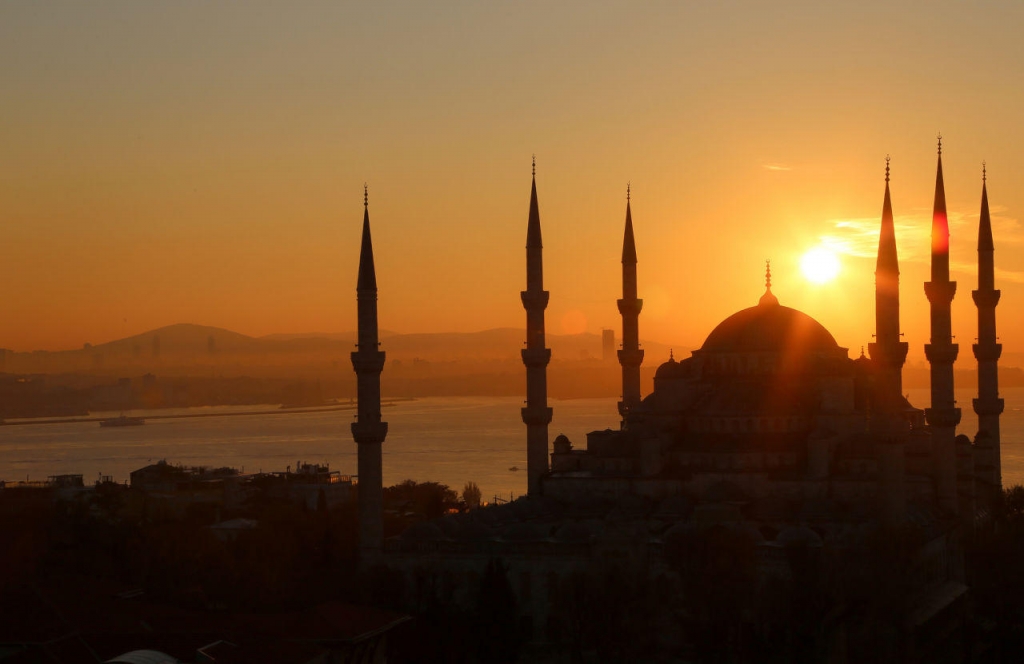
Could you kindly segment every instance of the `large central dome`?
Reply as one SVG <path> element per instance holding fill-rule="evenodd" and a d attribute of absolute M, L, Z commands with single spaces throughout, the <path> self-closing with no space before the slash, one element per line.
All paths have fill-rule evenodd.
<path fill-rule="evenodd" d="M 708 336 L 700 350 L 715 352 L 742 352 L 800 350 L 806 351 L 837 350 L 839 345 L 825 327 L 803 312 L 782 305 L 768 292 L 758 305 L 738 312 L 725 319 Z"/>

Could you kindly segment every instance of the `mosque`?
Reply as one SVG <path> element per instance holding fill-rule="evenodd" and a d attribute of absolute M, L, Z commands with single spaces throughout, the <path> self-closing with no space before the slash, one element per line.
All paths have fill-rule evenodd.
<path fill-rule="evenodd" d="M 620 427 L 590 433 L 582 450 L 562 435 L 549 444 L 550 409 L 546 389 L 545 311 L 549 295 L 543 284 L 542 235 L 534 168 L 527 232 L 526 347 L 521 351 L 527 377 L 527 400 L 521 414 L 527 430 L 528 497 L 509 503 L 415 524 L 398 537 L 382 540 L 381 449 L 388 427 L 381 421 L 379 389 L 385 354 L 378 349 L 375 282 L 368 209 L 365 213 L 358 282 L 359 346 L 352 358 L 359 385 L 358 417 L 351 430 L 358 447 L 361 549 L 366 556 L 406 575 L 409 607 L 422 606 L 425 593 L 471 605 L 486 564 L 501 559 L 533 639 L 557 641 L 567 628 L 563 600 L 566 580 L 585 570 L 631 570 L 682 593 L 679 545 L 710 533 L 723 533 L 749 550 L 758 588 L 772 578 L 791 583 L 800 575 L 791 567 L 793 547 L 825 559 L 866 551 L 872 541 L 910 534 L 901 653 L 909 660 L 925 657 L 924 635 L 961 614 L 967 597 L 960 533 L 986 516 L 1001 488 L 998 379 L 995 310 L 1001 292 L 994 288 L 993 239 L 984 174 L 978 236 L 978 289 L 971 292 L 978 311 L 978 342 L 972 346 L 979 373 L 978 397 L 972 402 L 980 423 L 974 439 L 956 433 L 961 414 L 954 401 L 953 365 L 959 353 L 951 332 L 950 307 L 958 285 L 949 279 L 949 242 L 940 139 L 932 225 L 931 280 L 923 285 L 931 307 L 931 337 L 924 350 L 931 369 L 931 404 L 923 410 L 909 403 L 902 390 L 902 370 L 909 348 L 901 333 L 899 269 L 887 163 L 875 277 L 875 341 L 854 360 L 814 318 L 782 304 L 772 291 L 770 268 L 759 301 L 721 321 L 687 359 L 669 358 L 656 370 L 653 393 L 641 395 L 640 373 L 638 261 L 628 194 L 622 256 L 623 291 L 617 304 L 622 320 Z M 849 637 L 841 610 L 833 615 L 832 647 Z"/>

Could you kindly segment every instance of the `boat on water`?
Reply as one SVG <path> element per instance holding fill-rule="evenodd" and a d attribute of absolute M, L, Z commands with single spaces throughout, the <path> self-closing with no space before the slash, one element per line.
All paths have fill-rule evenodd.
<path fill-rule="evenodd" d="M 145 419 L 141 417 L 136 417 L 121 415 L 115 418 L 104 419 L 99 422 L 101 427 L 114 427 L 137 426 L 145 423 Z"/>

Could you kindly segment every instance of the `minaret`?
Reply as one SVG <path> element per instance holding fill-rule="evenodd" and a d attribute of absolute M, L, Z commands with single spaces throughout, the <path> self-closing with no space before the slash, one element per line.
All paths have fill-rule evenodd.
<path fill-rule="evenodd" d="M 997 343 L 995 312 L 1001 293 L 994 288 L 994 250 L 987 192 L 987 175 L 983 164 L 983 184 L 978 241 L 978 289 L 971 293 L 978 310 L 978 342 L 972 347 L 978 363 L 978 398 L 973 401 L 973 407 L 979 418 L 979 434 L 976 442 L 978 450 L 978 476 L 987 486 L 981 491 L 1001 492 L 1000 431 L 999 419 L 1004 407 L 1004 402 L 998 395 L 998 360 L 1001 354 L 1001 344 Z M 985 499 L 995 498 L 991 495 Z"/>
<path fill-rule="evenodd" d="M 886 156 L 885 188 L 876 269 L 876 325 L 875 342 L 869 344 L 869 354 L 879 368 L 878 407 L 884 410 L 897 409 L 902 396 L 902 370 L 908 351 L 908 344 L 901 340 L 899 313 L 899 268 L 889 184 L 889 157 Z"/>
<path fill-rule="evenodd" d="M 627 184 L 627 205 L 622 256 L 622 271 L 623 293 L 622 298 L 617 301 L 619 311 L 622 317 L 622 349 L 618 351 L 618 358 L 622 368 L 622 399 L 617 406 L 621 415 L 624 419 L 628 412 L 641 403 L 640 384 L 640 368 L 645 352 L 639 348 L 638 329 L 638 318 L 644 301 L 637 298 L 637 259 L 630 207 L 630 188 Z"/>
<path fill-rule="evenodd" d="M 521 409 L 522 418 L 527 427 L 527 470 L 529 495 L 541 495 L 541 478 L 548 470 L 548 425 L 552 418 L 552 410 L 547 404 L 546 367 L 550 360 L 551 350 L 545 347 L 545 331 L 544 314 L 549 298 L 549 293 L 543 289 L 543 268 L 541 231 L 536 184 L 534 161 L 526 250 L 527 256 L 527 289 L 521 292 L 521 299 L 527 315 L 527 333 L 526 348 L 521 351 L 527 374 L 527 406 Z"/>
<path fill-rule="evenodd" d="M 357 286 L 358 330 L 358 350 L 350 355 L 357 378 L 357 420 L 351 426 L 353 437 L 358 446 L 358 474 L 359 543 L 362 556 L 369 557 L 381 552 L 383 537 L 382 444 L 389 428 L 381 418 L 380 375 L 384 365 L 385 353 L 378 349 L 377 291 L 368 212 L 368 195 L 364 184 L 364 214 Z"/>
<path fill-rule="evenodd" d="M 945 201 L 941 156 L 941 135 L 938 144 L 938 159 L 932 229 L 931 280 L 923 285 L 930 304 L 931 333 L 929 343 L 925 345 L 925 353 L 931 368 L 931 407 L 926 409 L 925 414 L 932 433 L 932 450 L 933 474 L 939 505 L 953 513 L 957 512 L 955 430 L 960 421 L 961 411 L 955 406 L 953 368 L 958 352 L 958 345 L 952 342 L 950 305 L 956 290 L 956 282 L 949 280 L 949 232 Z"/>

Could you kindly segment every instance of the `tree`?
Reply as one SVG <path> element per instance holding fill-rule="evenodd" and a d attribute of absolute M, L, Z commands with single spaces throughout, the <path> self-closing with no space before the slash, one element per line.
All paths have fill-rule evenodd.
<path fill-rule="evenodd" d="M 458 493 L 446 485 L 431 481 L 418 483 L 413 480 L 406 480 L 396 485 L 383 489 L 385 507 L 419 514 L 429 519 L 437 518 L 450 510 L 458 507 Z"/>
<path fill-rule="evenodd" d="M 479 507 L 481 503 L 481 490 L 475 482 L 470 481 L 466 483 L 462 495 L 462 499 L 468 509 L 473 509 Z"/>

